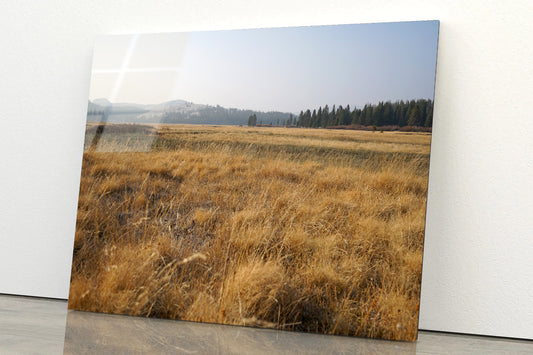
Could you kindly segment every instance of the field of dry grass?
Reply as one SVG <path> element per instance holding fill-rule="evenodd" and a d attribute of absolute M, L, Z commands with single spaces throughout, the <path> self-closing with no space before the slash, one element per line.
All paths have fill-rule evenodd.
<path fill-rule="evenodd" d="M 195 126 L 176 125 L 156 126 L 107 125 L 102 134 L 89 123 L 83 162 L 69 302 L 71 309 L 145 316 L 392 339 L 415 340 L 417 329 L 430 141 L 431 136 L 425 133 L 373 132 L 310 129 Z"/>

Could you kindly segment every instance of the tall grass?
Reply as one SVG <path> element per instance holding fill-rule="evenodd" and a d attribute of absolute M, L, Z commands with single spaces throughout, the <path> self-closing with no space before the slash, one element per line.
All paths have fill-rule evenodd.
<path fill-rule="evenodd" d="M 186 126 L 165 126 L 142 133 L 142 137 L 152 136 L 151 150 L 133 152 L 135 146 L 127 145 L 122 153 L 116 151 L 125 141 L 122 133 L 116 131 L 84 154 L 69 302 L 69 308 L 82 310 L 326 333 L 410 340 L 416 340 L 430 135 L 301 129 Z"/>

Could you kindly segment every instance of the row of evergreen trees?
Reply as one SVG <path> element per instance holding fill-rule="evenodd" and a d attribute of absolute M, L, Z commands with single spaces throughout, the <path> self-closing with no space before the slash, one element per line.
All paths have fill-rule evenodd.
<path fill-rule="evenodd" d="M 258 126 L 256 125 L 263 126 L 265 125 L 270 126 L 292 126 L 296 125 L 297 121 L 295 116 L 292 115 L 294 114 L 289 114 L 289 117 L 286 119 L 282 118 L 281 120 L 279 117 L 274 121 L 275 120 L 268 120 L 268 119 L 264 121 L 263 120 L 261 116 L 260 117 L 259 121 L 256 113 L 253 113 L 255 114 L 249 116 L 248 121 L 248 126 Z M 260 115 L 265 114 L 263 113 L 259 113 Z"/>
<path fill-rule="evenodd" d="M 301 111 L 299 116 L 294 119 L 294 125 L 301 127 L 328 127 L 353 125 L 372 126 L 397 126 L 402 127 L 407 126 L 432 127 L 433 113 L 433 104 L 432 100 L 420 99 L 419 100 L 388 102 L 380 102 L 376 105 L 368 104 L 361 109 L 355 108 L 352 110 L 349 105 L 345 107 L 340 106 L 336 109 L 335 104 L 331 109 L 327 106 L 312 110 Z M 292 118 L 288 121 L 293 121 Z"/>

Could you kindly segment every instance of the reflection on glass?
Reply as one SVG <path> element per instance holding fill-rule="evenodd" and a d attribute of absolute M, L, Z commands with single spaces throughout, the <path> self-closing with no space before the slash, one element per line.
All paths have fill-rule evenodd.
<path fill-rule="evenodd" d="M 416 354 L 416 343 L 399 342 L 339 336 L 331 336 L 298 332 L 292 332 L 246 327 L 169 320 L 93 313 L 89 312 L 68 311 L 64 350 L 64 354 L 77 354 L 89 351 L 93 353 L 129 353 L 133 352 L 150 353 L 216 354 L 337 354 Z"/>

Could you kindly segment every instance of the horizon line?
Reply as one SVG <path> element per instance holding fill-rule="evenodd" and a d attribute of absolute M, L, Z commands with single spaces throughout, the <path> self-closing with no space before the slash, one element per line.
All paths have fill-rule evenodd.
<path fill-rule="evenodd" d="M 275 110 L 261 110 L 249 108 L 241 108 L 228 106 L 224 106 L 219 104 L 215 104 L 195 103 L 195 102 L 183 99 L 173 99 L 161 102 L 156 103 L 152 103 L 122 102 L 113 102 L 106 98 L 101 97 L 99 98 L 88 99 L 88 101 L 96 105 L 99 105 L 93 102 L 96 100 L 104 100 L 108 101 L 111 105 L 122 104 L 153 106 L 161 105 L 172 102 L 177 101 L 182 101 L 187 104 L 200 105 L 212 107 L 221 107 L 227 109 L 234 109 L 246 111 L 267 112 L 271 112 L 290 113 L 298 115 L 300 112 L 295 112 Z M 367 102 L 367 103 L 360 105 L 356 105 L 352 106 L 356 109 L 359 108 L 363 108 L 367 105 L 376 106 L 381 103 L 385 103 L 389 102 L 393 104 L 401 102 L 401 101 L 406 102 L 424 100 L 434 101 L 434 97 L 432 98 L 420 98 L 403 99 L 387 100 L 381 100 L 376 103 Z M 300 111 L 304 112 L 307 110 L 311 110 L 327 106 L 331 108 L 332 107 L 338 107 L 342 106 L 344 109 L 347 105 L 351 106 L 351 104 L 344 105 L 340 104 L 331 104 L 327 103 L 325 104 L 316 106 L 312 108 L 301 109 Z"/>

